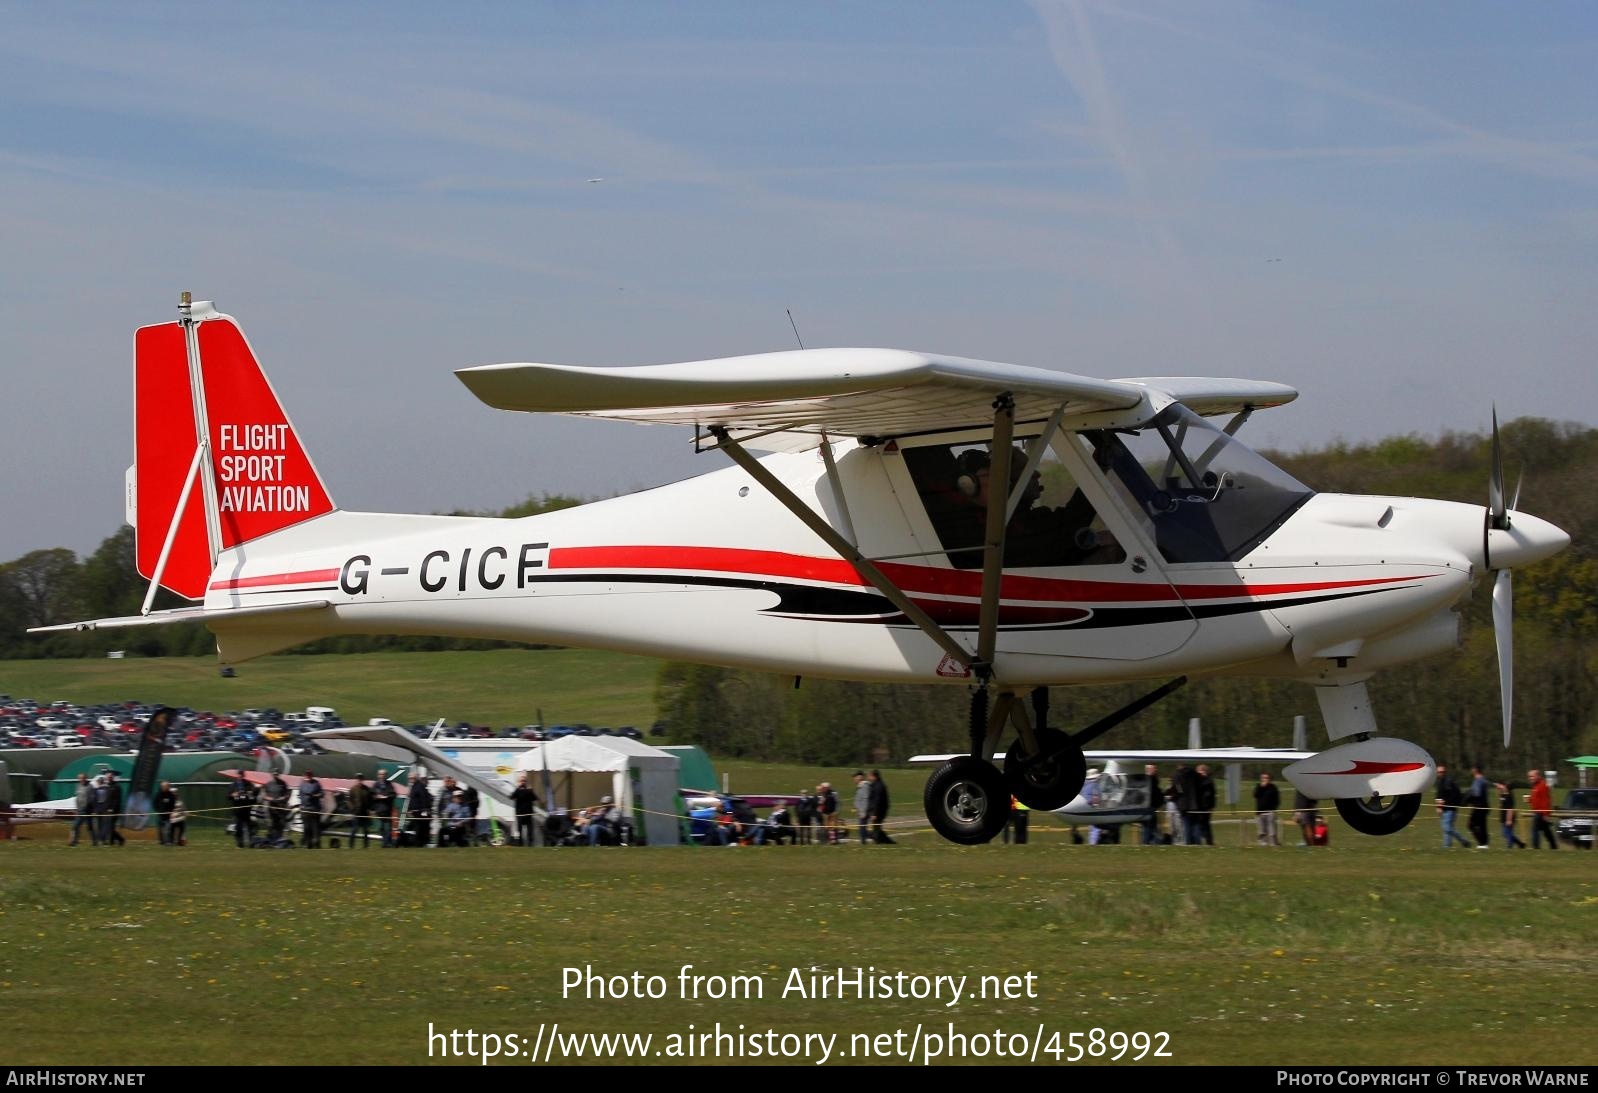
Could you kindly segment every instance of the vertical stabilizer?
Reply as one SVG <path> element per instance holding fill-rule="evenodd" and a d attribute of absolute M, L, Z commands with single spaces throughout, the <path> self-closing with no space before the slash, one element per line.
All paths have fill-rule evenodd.
<path fill-rule="evenodd" d="M 141 328 L 135 336 L 135 465 L 129 479 L 129 513 L 135 530 L 138 571 L 185 598 L 202 599 L 219 552 L 333 510 L 333 503 L 236 322 L 204 302 L 184 302 L 177 322 Z"/>

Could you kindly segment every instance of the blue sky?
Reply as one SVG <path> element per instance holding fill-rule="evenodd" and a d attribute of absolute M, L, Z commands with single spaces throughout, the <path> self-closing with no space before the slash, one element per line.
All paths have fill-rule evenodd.
<path fill-rule="evenodd" d="M 9 395 L 0 444 L 0 560 L 55 544 L 89 551 L 120 522 L 122 470 L 131 457 L 131 333 L 171 316 L 180 289 L 214 300 L 243 324 L 338 503 L 352 509 L 415 511 L 500 507 L 541 491 L 604 496 L 717 468 L 681 431 L 504 414 L 479 405 L 450 374 L 458 366 L 509 360 L 639 364 L 791 348 L 790 307 L 808 345 L 888 345 L 1111 376 L 1213 374 L 1279 380 L 1301 388 L 1300 402 L 1251 421 L 1246 439 L 1286 447 L 1485 426 L 1490 409 L 1592 423 L 1598 416 L 1598 10 L 1590 4 L 820 3 L 139 6 L 0 4 L 0 357 Z"/>

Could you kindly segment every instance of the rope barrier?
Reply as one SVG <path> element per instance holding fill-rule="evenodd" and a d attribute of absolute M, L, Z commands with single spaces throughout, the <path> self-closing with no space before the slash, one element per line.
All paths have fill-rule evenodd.
<path fill-rule="evenodd" d="M 783 827 L 792 831 L 795 845 L 845 845 L 859 839 L 860 818 L 844 819 L 840 814 L 835 824 L 789 822 L 783 825 L 769 825 L 764 818 L 750 825 L 769 833 Z M 353 838 L 363 820 L 373 828 L 373 835 L 381 837 L 380 823 L 388 822 L 400 832 L 415 822 L 425 820 L 431 830 L 445 818 L 435 815 L 421 816 L 396 810 L 386 818 L 370 813 L 363 816 L 346 812 L 323 813 L 322 834 L 329 837 L 348 835 Z M 120 825 L 134 817 L 153 817 L 159 822 L 164 813 L 148 812 L 88 813 L 22 817 L 30 826 L 40 823 L 74 823 L 83 818 L 99 823 L 112 818 Z M 1077 827 L 1113 826 L 1142 828 L 1143 820 L 1124 820 L 1112 825 L 1098 824 L 1093 816 L 1061 816 L 1040 810 L 1026 810 L 1042 816 L 1056 816 L 1064 826 L 1031 828 L 1029 834 L 1068 834 Z M 919 835 L 935 830 L 923 819 L 905 818 L 881 821 L 880 825 L 867 821 L 868 833 L 878 827 L 894 835 Z M 1208 814 L 1212 823 L 1236 824 L 1240 833 L 1247 834 L 1247 823 L 1265 813 L 1250 809 L 1211 809 Z M 240 806 L 229 805 L 210 808 L 185 808 L 187 822 L 199 818 L 231 820 Z M 683 813 L 635 807 L 630 812 L 639 817 L 656 816 L 690 824 L 697 821 Z M 1588 818 L 1598 821 L 1598 811 L 1553 809 L 1548 818 L 1551 825 L 1563 819 Z M 1320 817 L 1323 811 L 1317 806 L 1307 809 L 1284 808 L 1270 811 L 1281 829 L 1281 816 L 1295 817 L 1302 811 Z M 1512 830 L 1518 838 L 1523 830 L 1529 832 L 1531 816 L 1518 808 Z M 286 828 L 303 814 L 298 806 L 279 808 L 284 814 L 281 826 Z M 1179 823 L 1181 818 L 1162 807 L 1154 812 L 1157 827 L 1162 818 Z M 495 817 L 476 817 L 466 822 L 477 823 L 486 820 L 514 828 L 516 822 Z M 699 821 L 724 826 L 721 813 Z M 1488 819 L 1495 833 L 1502 835 L 1502 821 Z M 1168 831 L 1174 845 L 1180 845 L 1181 831 Z M 248 806 L 253 812 L 274 807 L 257 802 Z M 258 821 L 258 826 L 272 828 L 269 816 Z M 1470 811 L 1471 805 L 1456 806 L 1456 814 Z M 539 827 L 544 811 L 540 810 L 534 827 Z M 581 813 L 582 809 L 572 809 L 571 814 Z M 1294 819 L 1293 826 L 1303 826 Z"/>

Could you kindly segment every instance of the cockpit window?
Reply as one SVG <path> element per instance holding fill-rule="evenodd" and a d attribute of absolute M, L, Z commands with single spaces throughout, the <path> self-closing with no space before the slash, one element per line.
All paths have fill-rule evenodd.
<path fill-rule="evenodd" d="M 1126 555 L 1051 448 L 1030 476 L 1006 528 L 1004 564 L 1008 569 L 1120 563 Z M 904 448 L 904 461 L 941 543 L 953 567 L 964 569 L 982 568 L 991 455 L 988 444 L 954 444 Z M 994 503 L 1005 505 L 1028 460 L 1025 448 L 1019 445 L 1011 451 L 1011 490 L 999 491 Z"/>
<path fill-rule="evenodd" d="M 1088 434 L 1097 461 L 1134 511 L 1140 514 L 1165 559 L 1172 563 L 1228 561 L 1242 558 L 1314 493 L 1309 488 L 1203 418 L 1177 403 L 1166 409 L 1142 430 L 1125 433 L 1100 431 Z"/>

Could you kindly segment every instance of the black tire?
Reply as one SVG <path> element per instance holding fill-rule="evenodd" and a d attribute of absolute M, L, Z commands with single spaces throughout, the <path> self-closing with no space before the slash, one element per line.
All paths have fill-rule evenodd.
<path fill-rule="evenodd" d="M 1073 744 L 1065 733 L 1059 730 L 1044 728 L 1037 731 L 1037 739 L 1041 753 L 1052 757 L 1030 764 L 1023 758 L 1019 740 L 1007 752 L 1004 764 L 1004 778 L 1012 794 L 1029 808 L 1040 811 L 1054 811 L 1067 805 L 1080 794 L 1086 779 L 1086 761 L 1081 748 Z"/>
<path fill-rule="evenodd" d="M 945 763 L 929 778 L 924 791 L 924 807 L 928 820 L 940 835 L 952 842 L 968 845 L 984 844 L 990 841 L 1004 829 L 1010 813 L 1010 793 L 1003 776 L 991 763 L 970 757 L 960 757 Z"/>
<path fill-rule="evenodd" d="M 1374 836 L 1384 836 L 1394 834 L 1406 827 L 1418 812 L 1421 801 L 1421 793 L 1388 797 L 1374 796 L 1370 798 L 1339 798 L 1335 800 L 1338 813 L 1347 824 L 1359 833 Z"/>

